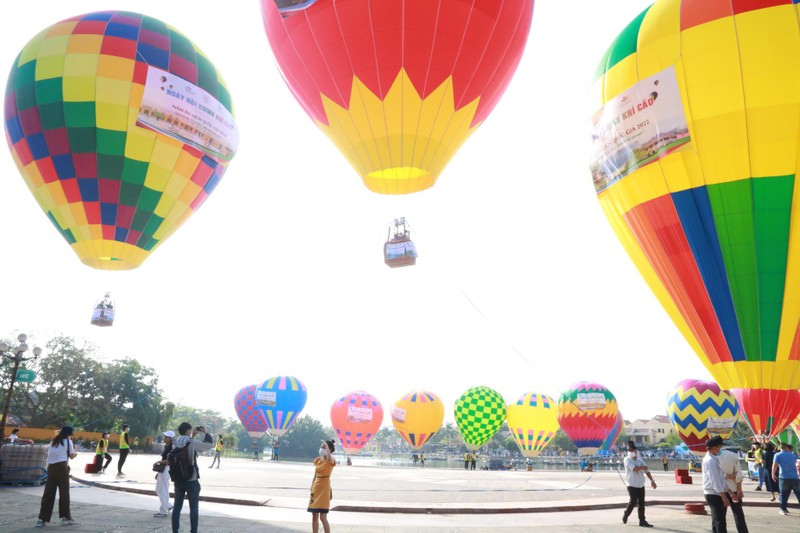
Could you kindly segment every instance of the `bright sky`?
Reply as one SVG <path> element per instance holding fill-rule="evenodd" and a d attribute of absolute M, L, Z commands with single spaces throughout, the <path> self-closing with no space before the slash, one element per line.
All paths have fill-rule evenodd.
<path fill-rule="evenodd" d="M 516 74 L 500 104 L 449 164 L 433 190 L 395 198 L 370 193 L 342 156 L 305 115 L 281 79 L 265 36 L 257 0 L 172 2 L 144 0 L 35 0 L 5 4 L 0 22 L 0 70 L 5 73 L 24 44 L 40 30 L 70 16 L 107 9 L 138 11 L 165 21 L 193 40 L 220 69 L 231 91 L 241 138 L 240 149 L 218 188 L 198 212 L 136 271 L 104 273 L 83 265 L 41 211 L 19 175 L 8 150 L 0 149 L 0 247 L 5 250 L 0 336 L 28 332 L 39 345 L 60 333 L 97 344 L 105 360 L 130 356 L 160 372 L 160 384 L 170 400 L 234 416 L 233 397 L 238 389 L 276 375 L 295 375 L 309 389 L 306 413 L 328 424 L 330 405 L 343 395 L 361 388 L 379 398 L 385 410 L 384 425 L 391 426 L 389 407 L 406 392 L 424 388 L 442 397 L 449 422 L 454 402 L 468 387 L 491 386 L 510 403 L 529 390 L 556 397 L 574 381 L 589 380 L 605 384 L 616 396 L 627 420 L 665 413 L 665 396 L 682 378 L 711 378 L 647 288 L 615 237 L 598 204 L 588 169 L 591 77 L 603 52 L 625 25 L 648 5 L 651 0 L 606 0 L 599 2 L 537 1 L 528 45 Z M 383 264 L 382 247 L 390 221 L 404 215 L 412 226 L 420 258 L 414 268 L 390 269 Z M 112 329 L 89 325 L 93 303 L 111 290 L 119 313 Z"/>

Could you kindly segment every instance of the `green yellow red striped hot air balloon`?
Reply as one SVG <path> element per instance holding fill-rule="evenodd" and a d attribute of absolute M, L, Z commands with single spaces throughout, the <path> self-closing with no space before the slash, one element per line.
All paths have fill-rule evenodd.
<path fill-rule="evenodd" d="M 658 0 L 627 26 L 609 48 L 596 71 L 592 173 L 598 199 L 617 236 L 666 311 L 721 388 L 732 392 L 754 433 L 771 437 L 784 429 L 800 411 L 800 201 L 796 200 L 800 120 L 800 31 L 796 4 L 791 0 Z"/>
<path fill-rule="evenodd" d="M 477 386 L 469 389 L 462 394 L 455 403 L 454 412 L 457 426 L 468 450 L 476 451 L 495 435 L 502 425 L 506 418 L 507 412 L 505 401 L 497 391 L 485 386 Z"/>
<path fill-rule="evenodd" d="M 507 425 L 522 455 L 529 458 L 535 458 L 542 452 L 559 428 L 557 419 L 556 406 L 552 398 L 546 395 L 531 392 L 523 394 L 514 404 L 509 404 L 507 408 Z"/>
<path fill-rule="evenodd" d="M 571 384 L 560 396 L 557 405 L 557 419 L 560 427 L 576 446 L 582 455 L 594 455 L 613 431 L 618 418 L 618 407 L 616 397 L 604 386 L 595 382 L 583 381 Z"/>
<path fill-rule="evenodd" d="M 724 439 L 728 438 L 736 427 L 739 411 L 736 400 L 730 392 L 721 390 L 715 382 L 686 379 L 677 384 L 667 397 L 667 414 L 681 439 L 694 454 L 703 455 L 707 452 L 706 441 L 713 436 L 720 436 Z"/>
<path fill-rule="evenodd" d="M 231 97 L 217 69 L 188 38 L 161 21 L 145 15 L 120 11 L 104 11 L 73 17 L 46 28 L 25 45 L 12 66 L 6 89 L 4 126 L 9 147 L 24 180 L 45 213 L 83 263 L 98 269 L 119 270 L 136 268 L 202 204 L 220 181 L 238 145 L 238 133 L 233 119 Z"/>
<path fill-rule="evenodd" d="M 420 450 L 442 426 L 444 415 L 444 404 L 438 396 L 428 391 L 420 390 L 408 393 L 394 403 L 391 409 L 391 418 L 393 426 L 408 444 L 415 450 Z"/>
<path fill-rule="evenodd" d="M 371 191 L 387 194 L 411 193 L 430 188 L 458 149 L 487 117 L 502 96 L 519 63 L 530 31 L 534 0 L 436 0 L 318 0 L 300 3 L 290 0 L 261 0 L 265 32 L 281 72 L 293 95 L 316 124 L 340 150 Z"/>
<path fill-rule="evenodd" d="M 798 446 L 800 443 L 800 436 L 795 432 L 793 428 L 788 427 L 780 433 L 771 440 L 779 447 L 781 443 L 788 444 L 792 446 L 794 450 L 797 450 Z"/>

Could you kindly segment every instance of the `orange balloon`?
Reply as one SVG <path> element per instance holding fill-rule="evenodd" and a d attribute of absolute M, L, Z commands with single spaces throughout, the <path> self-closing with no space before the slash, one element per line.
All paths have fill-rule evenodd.
<path fill-rule="evenodd" d="M 379 429 L 383 421 L 383 408 L 379 401 L 370 394 L 363 391 L 355 391 L 337 400 L 331 407 L 331 423 L 346 454 L 357 454 Z"/>

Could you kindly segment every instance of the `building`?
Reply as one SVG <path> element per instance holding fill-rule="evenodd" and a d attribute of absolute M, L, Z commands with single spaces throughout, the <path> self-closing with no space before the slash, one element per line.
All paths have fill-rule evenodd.
<path fill-rule="evenodd" d="M 665 440 L 668 435 L 677 433 L 677 432 L 666 415 L 658 415 L 648 420 L 640 419 L 632 421 L 624 420 L 623 430 L 628 437 L 629 440 L 633 440 L 637 445 L 648 446 L 656 446 Z"/>

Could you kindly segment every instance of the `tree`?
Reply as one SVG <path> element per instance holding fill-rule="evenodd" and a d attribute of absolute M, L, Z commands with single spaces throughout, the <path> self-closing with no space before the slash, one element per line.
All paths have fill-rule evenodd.
<path fill-rule="evenodd" d="M 318 451 L 320 446 L 320 441 L 331 439 L 334 433 L 331 427 L 325 427 L 317 420 L 306 415 L 296 419 L 284 436 L 280 438 L 282 456 L 297 458 L 312 458 L 318 455 Z"/>
<path fill-rule="evenodd" d="M 572 452 L 577 452 L 577 448 L 574 444 L 564 432 L 560 427 L 554 436 L 549 443 L 548 448 L 550 450 L 556 449 L 561 451 Z"/>

